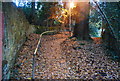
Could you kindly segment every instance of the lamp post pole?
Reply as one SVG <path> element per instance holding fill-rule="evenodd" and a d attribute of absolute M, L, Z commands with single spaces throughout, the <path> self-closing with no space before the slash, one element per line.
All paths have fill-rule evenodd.
<path fill-rule="evenodd" d="M 71 12 L 71 8 L 72 10 L 75 6 L 76 7 L 73 2 L 70 2 L 69 13 L 70 14 L 69 19 L 69 26 L 70 36 L 72 36 L 72 28 L 71 23 L 72 25 L 72 19 L 71 14 L 72 16 Z"/>
<path fill-rule="evenodd" d="M 70 37 L 72 32 L 71 23 L 71 8 L 69 8 L 69 14 L 70 12 L 69 21 L 69 27 Z"/>

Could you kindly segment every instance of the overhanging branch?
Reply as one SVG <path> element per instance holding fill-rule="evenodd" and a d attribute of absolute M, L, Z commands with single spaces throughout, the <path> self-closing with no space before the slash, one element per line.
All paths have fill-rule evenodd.
<path fill-rule="evenodd" d="M 106 15 L 100 7 L 98 3 L 94 0 L 93 0 L 100 11 L 102 15 L 106 21 L 108 25 L 108 27 L 111 32 L 110 31 L 111 35 L 112 35 L 116 38 L 114 39 L 118 39 L 118 37 L 116 36 L 112 26 L 111 25 Z"/>

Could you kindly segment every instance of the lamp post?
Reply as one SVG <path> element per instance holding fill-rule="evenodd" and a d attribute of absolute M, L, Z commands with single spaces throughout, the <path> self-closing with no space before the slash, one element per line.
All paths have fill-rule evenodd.
<path fill-rule="evenodd" d="M 75 6 L 73 2 L 70 2 L 69 13 L 70 14 L 69 19 L 69 30 L 71 33 L 70 34 L 72 37 L 72 31 L 71 22 L 72 24 L 71 17 L 71 8 L 72 10 Z"/>

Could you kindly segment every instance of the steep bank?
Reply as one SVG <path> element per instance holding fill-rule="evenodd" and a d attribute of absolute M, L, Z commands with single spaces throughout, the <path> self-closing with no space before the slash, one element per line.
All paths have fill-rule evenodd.
<path fill-rule="evenodd" d="M 3 33 L 4 31 L 3 35 L 4 33 L 3 42 L 3 52 L 2 57 L 3 59 L 2 64 L 3 72 L 2 77 L 3 75 L 3 79 L 9 79 L 10 73 L 11 73 L 11 69 L 14 63 L 16 56 L 17 53 L 21 46 L 24 42 L 26 39 L 27 35 L 28 35 L 33 32 L 34 29 L 31 26 L 26 19 L 22 11 L 23 10 L 18 9 L 15 5 L 15 4 L 8 2 L 3 2 L 2 4 L 3 20 L 3 30 L 4 28 Z"/>

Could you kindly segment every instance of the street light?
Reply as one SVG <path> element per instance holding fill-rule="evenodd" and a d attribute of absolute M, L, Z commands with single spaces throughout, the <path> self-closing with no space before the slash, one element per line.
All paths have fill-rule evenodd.
<path fill-rule="evenodd" d="M 74 9 L 72 8 L 76 7 L 73 2 L 70 2 L 70 8 Z"/>

